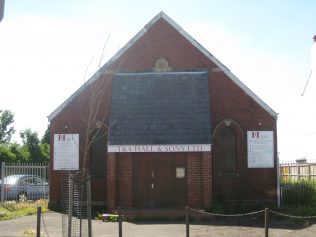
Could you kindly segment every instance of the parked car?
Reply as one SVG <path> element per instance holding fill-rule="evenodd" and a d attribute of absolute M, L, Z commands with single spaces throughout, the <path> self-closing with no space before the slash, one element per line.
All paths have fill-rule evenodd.
<path fill-rule="evenodd" d="M 41 177 L 35 175 L 21 174 L 19 175 L 11 175 L 4 177 L 3 181 L 0 179 L 0 197 L 2 196 L 1 192 L 4 192 L 3 196 L 5 201 L 8 200 L 16 200 L 20 202 L 24 202 L 28 200 L 35 200 L 43 198 L 48 198 L 49 186 L 47 180 Z M 2 184 L 5 186 L 2 188 Z"/>

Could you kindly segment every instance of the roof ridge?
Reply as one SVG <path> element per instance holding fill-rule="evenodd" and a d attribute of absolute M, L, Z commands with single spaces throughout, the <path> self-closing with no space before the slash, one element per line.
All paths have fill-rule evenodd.
<path fill-rule="evenodd" d="M 57 108 L 48 116 L 48 120 L 50 121 L 62 111 L 74 98 L 88 86 L 97 79 L 98 79 L 100 75 L 108 73 L 108 70 L 113 63 L 120 57 L 136 42 L 160 19 L 164 19 L 168 23 L 194 46 L 203 54 L 210 60 L 216 64 L 220 69 L 222 71 L 238 86 L 272 116 L 277 119 L 278 114 L 271 108 L 251 90 L 232 73 L 229 69 L 207 50 L 190 35 L 179 25 L 173 20 L 165 13 L 165 12 L 161 11 L 153 18 L 133 37 L 113 56 L 87 81 L 69 97 Z"/>

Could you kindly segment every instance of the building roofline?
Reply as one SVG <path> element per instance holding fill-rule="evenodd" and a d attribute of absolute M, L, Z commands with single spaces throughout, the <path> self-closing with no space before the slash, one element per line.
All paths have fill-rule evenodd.
<path fill-rule="evenodd" d="M 142 37 L 159 19 L 163 19 L 176 29 L 179 33 L 193 45 L 202 53 L 209 59 L 213 62 L 237 85 L 248 95 L 253 99 L 274 118 L 277 119 L 278 114 L 271 108 L 252 91 L 243 83 L 223 64 L 191 36 L 185 31 L 174 21 L 162 11 L 150 21 L 124 46 L 112 57 L 87 81 L 67 99 L 48 116 L 48 120 L 50 121 L 56 117 L 67 105 L 83 91 L 86 87 L 90 85 L 101 75 L 107 74 L 108 71 L 111 65 L 120 57 Z"/>
<path fill-rule="evenodd" d="M 161 12 L 162 18 L 164 19 L 170 24 L 183 36 L 193 45 L 208 58 L 218 66 L 230 79 L 234 82 L 247 94 L 253 99 L 272 116 L 276 119 L 277 119 L 278 114 L 271 108 L 261 99 L 251 90 L 234 75 L 229 69 L 214 56 L 200 44 L 191 36 L 185 31 L 175 22 L 168 16 L 163 12 Z"/>

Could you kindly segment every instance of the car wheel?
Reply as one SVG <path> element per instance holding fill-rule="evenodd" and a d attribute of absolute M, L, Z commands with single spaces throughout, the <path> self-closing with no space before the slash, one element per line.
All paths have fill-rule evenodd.
<path fill-rule="evenodd" d="M 18 196 L 18 202 L 26 202 L 27 200 L 27 194 L 25 193 L 20 193 Z"/>

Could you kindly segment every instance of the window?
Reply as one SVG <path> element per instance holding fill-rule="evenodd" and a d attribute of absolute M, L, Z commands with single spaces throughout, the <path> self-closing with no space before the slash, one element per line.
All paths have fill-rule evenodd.
<path fill-rule="evenodd" d="M 220 145 L 219 147 L 220 151 L 219 155 L 220 163 L 220 168 L 222 173 L 236 173 L 237 159 L 236 136 L 234 131 L 230 126 L 226 126 L 221 130 L 219 140 L 220 138 Z"/>
<path fill-rule="evenodd" d="M 106 136 L 103 131 L 99 130 L 95 137 L 94 134 L 91 139 L 94 138 L 94 140 L 91 145 L 90 151 L 91 163 L 90 161 L 91 175 L 94 177 L 104 178 L 106 174 L 106 165 L 107 151 L 106 140 Z"/>

